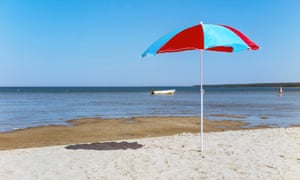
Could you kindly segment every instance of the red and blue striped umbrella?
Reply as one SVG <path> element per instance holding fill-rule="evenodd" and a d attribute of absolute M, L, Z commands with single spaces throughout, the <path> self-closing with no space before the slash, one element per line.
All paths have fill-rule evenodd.
<path fill-rule="evenodd" d="M 205 24 L 201 24 L 203 23 L 190 27 L 181 28 L 171 32 L 162 37 L 152 44 L 142 55 L 142 57 L 149 55 L 155 55 L 161 53 L 176 52 L 190 50 L 204 50 L 226 52 L 236 52 L 244 50 L 256 50 L 260 47 L 257 45 L 241 32 L 229 26 L 223 25 Z"/>
<path fill-rule="evenodd" d="M 160 53 L 178 52 L 182 51 L 193 50 L 200 50 L 200 90 L 201 94 L 200 99 L 201 103 L 200 110 L 201 111 L 200 116 L 200 137 L 201 151 L 203 151 L 203 94 L 204 94 L 202 82 L 202 51 L 205 50 L 209 51 L 226 52 L 237 52 L 245 50 L 256 50 L 260 47 L 256 44 L 245 35 L 236 29 L 226 25 L 222 25 L 206 24 L 201 23 L 191 27 L 186 27 L 178 29 L 167 34 L 159 39 L 150 46 L 142 55 L 142 57 L 149 55 L 153 56 Z"/>

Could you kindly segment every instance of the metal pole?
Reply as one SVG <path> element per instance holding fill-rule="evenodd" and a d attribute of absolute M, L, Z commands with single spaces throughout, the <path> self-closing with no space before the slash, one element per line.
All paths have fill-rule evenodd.
<path fill-rule="evenodd" d="M 201 152 L 203 152 L 203 96 L 204 92 L 203 88 L 202 79 L 203 79 L 202 75 L 203 71 L 202 73 L 203 59 L 203 53 L 201 49 L 200 52 L 200 98 L 201 96 L 200 101 L 200 140 L 201 148 Z"/>

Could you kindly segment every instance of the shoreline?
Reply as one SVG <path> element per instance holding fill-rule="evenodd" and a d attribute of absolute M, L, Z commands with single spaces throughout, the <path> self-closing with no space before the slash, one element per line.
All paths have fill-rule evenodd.
<path fill-rule="evenodd" d="M 183 133 L 199 133 L 200 125 L 199 117 L 187 117 L 173 116 L 171 117 L 143 117 L 121 118 L 110 119 L 96 118 L 86 118 L 76 119 L 65 121 L 70 125 L 57 125 L 33 127 L 0 133 L 0 150 L 51 146 L 79 143 L 84 143 L 104 141 L 111 141 L 132 139 L 150 137 L 157 137 L 173 135 Z M 250 124 L 242 121 L 232 120 L 215 121 L 204 119 L 204 132 L 213 132 L 233 130 L 253 129 L 270 128 L 272 126 L 265 126 L 246 127 Z"/>

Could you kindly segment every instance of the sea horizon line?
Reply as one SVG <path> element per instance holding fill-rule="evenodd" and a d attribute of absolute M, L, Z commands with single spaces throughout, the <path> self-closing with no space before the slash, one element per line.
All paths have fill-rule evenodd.
<path fill-rule="evenodd" d="M 17 86 L 0 86 L 0 88 L 135 88 L 133 87 L 141 88 L 145 87 L 143 88 L 168 87 L 197 87 L 201 85 L 125 85 L 117 86 L 119 85 L 114 85 L 106 86 L 108 85 L 100 86 L 97 85 L 93 86 L 89 86 L 73 85 L 71 86 L 53 85 L 46 86 L 41 85 L 34 86 L 36 85 L 30 86 L 22 86 L 15 85 Z M 280 87 L 278 86 L 285 87 L 300 87 L 300 82 L 270 82 L 265 83 L 227 83 L 205 84 L 202 86 L 209 87 Z"/>

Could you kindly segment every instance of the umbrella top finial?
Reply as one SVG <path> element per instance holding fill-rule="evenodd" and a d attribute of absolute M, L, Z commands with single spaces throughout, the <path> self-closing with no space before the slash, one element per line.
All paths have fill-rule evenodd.
<path fill-rule="evenodd" d="M 200 22 L 201 26 L 203 23 L 201 20 Z"/>

